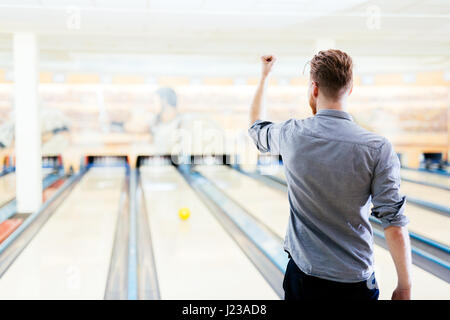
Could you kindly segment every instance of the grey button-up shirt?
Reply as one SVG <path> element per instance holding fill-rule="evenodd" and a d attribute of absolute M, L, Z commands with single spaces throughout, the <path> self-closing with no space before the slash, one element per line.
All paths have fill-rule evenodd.
<path fill-rule="evenodd" d="M 391 226 L 404 226 L 409 222 L 404 214 L 405 198 L 399 194 L 400 182 L 400 164 L 391 144 L 386 138 L 363 129 L 354 122 L 347 112 L 335 110 L 319 110 L 315 116 L 301 120 L 291 119 L 281 123 L 275 123 L 257 120 L 248 131 L 260 151 L 282 156 L 288 188 L 288 195 L 290 206 L 290 214 L 285 242 L 285 249 L 303 272 L 310 275 L 339 282 L 356 282 L 367 280 L 373 272 L 373 233 L 369 218 L 370 210 L 372 215 L 380 219 L 384 228 Z"/>

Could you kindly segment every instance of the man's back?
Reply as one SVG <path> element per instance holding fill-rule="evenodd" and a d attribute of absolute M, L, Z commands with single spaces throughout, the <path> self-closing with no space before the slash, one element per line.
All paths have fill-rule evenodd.
<path fill-rule="evenodd" d="M 368 279 L 372 273 L 372 241 L 372 230 L 369 220 L 369 216 L 372 194 L 374 206 L 373 214 L 390 212 L 394 214 L 380 217 L 385 225 L 403 225 L 406 221 L 406 217 L 402 215 L 404 200 L 399 194 L 399 162 L 389 142 L 385 138 L 358 127 L 347 112 L 335 110 L 321 110 L 313 117 L 302 120 L 292 119 L 279 124 L 272 124 L 268 122 L 257 122 L 250 129 L 250 133 L 261 151 L 268 151 L 281 154 L 284 164 L 287 181 L 290 206 L 290 217 L 285 243 L 285 249 L 304 273 L 326 279 L 343 282 L 356 282 Z"/>
<path fill-rule="evenodd" d="M 318 51 L 310 61 L 310 78 L 308 82 L 308 102 L 314 117 L 303 120 L 290 120 L 276 124 L 269 121 L 262 121 L 265 89 L 268 83 L 268 76 L 276 60 L 274 55 L 261 56 L 262 72 L 250 110 L 250 135 L 259 150 L 282 156 L 287 177 L 290 207 L 290 216 L 284 248 L 290 255 L 283 282 L 286 300 L 320 299 L 353 299 L 376 300 L 379 294 L 372 268 L 373 245 L 372 230 L 369 221 L 369 206 L 373 204 L 371 213 L 381 221 L 386 241 L 397 271 L 398 284 L 392 295 L 392 299 L 411 299 L 411 253 L 409 235 L 406 227 L 408 220 L 404 214 L 405 198 L 399 195 L 400 179 L 400 166 L 398 158 L 388 140 L 361 128 L 354 123 L 350 115 L 346 111 L 348 98 L 353 90 L 353 60 L 347 53 L 334 49 Z"/>

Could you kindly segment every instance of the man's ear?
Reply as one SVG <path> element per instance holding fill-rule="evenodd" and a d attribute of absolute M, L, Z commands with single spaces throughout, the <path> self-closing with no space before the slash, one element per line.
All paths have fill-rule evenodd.
<path fill-rule="evenodd" d="M 314 82 L 312 83 L 313 87 L 312 93 L 315 98 L 317 98 L 319 94 L 319 89 L 317 85 L 318 84 Z"/>
<path fill-rule="evenodd" d="M 349 95 L 352 93 L 353 88 L 353 84 L 352 82 L 348 96 Z"/>

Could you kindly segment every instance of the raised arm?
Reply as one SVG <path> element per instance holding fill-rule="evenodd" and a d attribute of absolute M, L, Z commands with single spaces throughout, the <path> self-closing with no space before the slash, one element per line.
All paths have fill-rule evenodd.
<path fill-rule="evenodd" d="M 262 63 L 262 72 L 260 80 L 254 97 L 252 103 L 250 111 L 250 126 L 257 120 L 261 120 L 264 114 L 264 98 L 265 90 L 267 83 L 268 77 L 272 67 L 276 60 L 275 55 L 267 55 L 261 57 Z"/>

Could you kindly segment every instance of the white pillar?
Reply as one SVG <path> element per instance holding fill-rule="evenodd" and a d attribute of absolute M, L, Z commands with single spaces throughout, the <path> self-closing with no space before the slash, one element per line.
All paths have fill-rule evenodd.
<path fill-rule="evenodd" d="M 17 211 L 20 213 L 30 213 L 35 211 L 40 207 L 42 200 L 41 137 L 40 110 L 38 102 L 38 45 L 36 35 L 31 33 L 15 33 L 13 39 L 14 81 L 15 130 L 16 177 L 16 189 Z"/>

